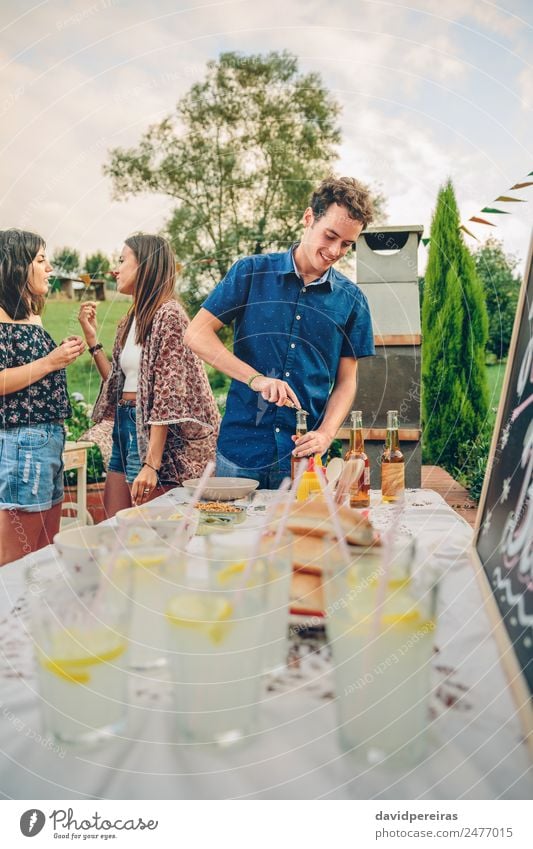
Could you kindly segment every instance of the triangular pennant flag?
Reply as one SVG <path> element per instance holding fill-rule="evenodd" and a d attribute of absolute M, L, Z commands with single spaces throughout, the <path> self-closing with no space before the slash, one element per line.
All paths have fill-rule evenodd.
<path fill-rule="evenodd" d="M 533 176 L 533 171 L 531 172 L 529 172 L 527 176 Z"/>
<path fill-rule="evenodd" d="M 467 234 L 473 238 L 477 241 L 479 241 L 480 240 L 463 225 L 460 225 L 459 229 L 464 231 Z"/>
<path fill-rule="evenodd" d="M 526 202 L 525 200 L 502 195 L 493 200 L 497 202 Z"/>
<path fill-rule="evenodd" d="M 427 246 L 430 242 L 430 238 L 422 238 L 421 240 L 424 246 Z"/>
<path fill-rule="evenodd" d="M 480 211 L 485 213 L 502 214 L 511 214 L 506 211 L 488 207 L 485 207 Z"/>
<path fill-rule="evenodd" d="M 533 181 L 529 181 L 529 182 L 518 183 L 509 188 L 511 189 L 509 190 L 515 190 L 531 186 L 533 185 Z"/>
<path fill-rule="evenodd" d="M 467 220 L 474 222 L 487 225 L 490 226 L 496 226 L 495 224 L 491 222 L 481 218 L 474 216 L 470 218 Z"/>

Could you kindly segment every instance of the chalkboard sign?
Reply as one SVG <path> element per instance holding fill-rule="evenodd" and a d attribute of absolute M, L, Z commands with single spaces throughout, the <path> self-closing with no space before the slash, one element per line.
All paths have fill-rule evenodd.
<path fill-rule="evenodd" d="M 522 285 L 506 372 L 479 509 L 475 540 L 475 549 L 482 568 L 485 588 L 490 588 L 489 600 L 503 661 L 509 675 L 522 716 L 531 727 L 530 696 L 533 692 L 533 295 L 532 240 L 524 280 Z"/>

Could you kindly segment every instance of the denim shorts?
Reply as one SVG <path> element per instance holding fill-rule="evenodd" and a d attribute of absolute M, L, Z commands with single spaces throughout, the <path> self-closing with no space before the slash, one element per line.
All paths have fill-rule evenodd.
<path fill-rule="evenodd" d="M 58 423 L 46 423 L 4 429 L 0 431 L 0 510 L 16 509 L 26 512 L 38 512 L 47 510 L 63 500 L 63 462 L 62 457 L 65 441 L 65 433 L 63 425 Z"/>
<path fill-rule="evenodd" d="M 246 468 L 232 461 L 217 451 L 216 460 L 216 475 L 222 477 L 236 477 L 247 478 L 259 481 L 259 489 L 277 489 L 285 477 L 290 477 L 290 465 L 287 469 L 282 469 L 277 461 L 261 469 Z"/>
<path fill-rule="evenodd" d="M 139 456 L 136 429 L 136 406 L 117 405 L 112 436 L 112 452 L 108 467 L 108 471 L 124 474 L 127 482 L 131 485 L 141 470 L 142 464 Z"/>

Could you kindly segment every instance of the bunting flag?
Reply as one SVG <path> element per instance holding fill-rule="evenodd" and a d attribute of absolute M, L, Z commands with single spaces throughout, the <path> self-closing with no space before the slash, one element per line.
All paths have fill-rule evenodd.
<path fill-rule="evenodd" d="M 498 214 L 510 214 L 509 212 L 489 207 L 486 207 L 482 208 L 481 212 L 487 213 Z"/>
<path fill-rule="evenodd" d="M 484 219 L 474 216 L 473 216 L 468 220 L 474 222 L 483 224 L 491 226 L 496 226 L 494 223 Z"/>
<path fill-rule="evenodd" d="M 495 198 L 493 202 L 502 203 L 523 203 L 527 202 L 525 199 L 503 194 Z M 494 215 L 506 215 L 511 214 L 509 210 L 502 209 L 491 206 L 486 206 L 481 209 L 482 213 Z M 468 221 L 487 226 L 496 227 L 495 223 L 487 219 L 474 215 L 468 219 Z M 520 183 L 516 183 L 508 189 L 511 191 L 521 189 L 533 185 L 533 180 Z M 473 235 L 464 228 L 462 228 L 471 236 Z M 533 171 L 526 176 L 533 176 Z"/>
<path fill-rule="evenodd" d="M 503 203 L 526 203 L 527 199 L 518 198 L 503 194 L 495 198 L 492 202 Z M 480 210 L 482 213 L 496 215 L 510 215 L 510 211 L 489 206 L 485 206 Z M 467 223 L 471 222 L 485 226 L 496 227 L 497 224 L 485 218 L 474 215 L 469 218 Z M 523 182 L 519 182 L 509 187 L 508 191 L 514 191 L 519 190 L 533 186 L 533 180 L 528 180 Z M 465 225 L 461 224 L 459 228 L 461 230 L 469 236 L 479 242 L 479 240 Z M 420 241 L 427 247 L 430 242 L 430 238 L 424 238 Z M 533 170 L 527 174 L 527 177 L 533 177 Z"/>
<path fill-rule="evenodd" d="M 459 229 L 463 231 L 477 241 L 479 241 L 479 239 L 469 230 L 463 225 L 460 225 Z M 427 241 L 430 242 L 429 238 Z"/>

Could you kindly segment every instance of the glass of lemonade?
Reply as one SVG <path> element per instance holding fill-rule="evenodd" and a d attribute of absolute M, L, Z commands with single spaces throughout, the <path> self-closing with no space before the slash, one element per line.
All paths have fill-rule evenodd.
<path fill-rule="evenodd" d="M 276 673 L 286 668 L 288 654 L 289 608 L 292 571 L 292 534 L 284 532 L 278 541 L 275 532 L 269 531 L 261 534 L 259 549 L 256 544 L 258 532 L 243 529 L 229 534 L 211 534 L 207 542 L 211 565 L 211 576 L 213 580 L 228 587 L 237 585 L 246 566 L 247 558 L 256 550 L 258 557 L 256 565 L 260 564 L 261 574 L 265 582 L 265 610 L 262 655 L 262 669 L 264 673 Z"/>
<path fill-rule="evenodd" d="M 125 667 L 130 610 L 131 584 L 128 570 L 101 570 L 81 586 L 72 580 L 72 575 L 54 566 L 31 566 L 27 574 L 27 583 L 31 606 L 31 627 L 38 672 L 40 696 L 46 730 L 59 740 L 66 743 L 94 742 L 120 732 L 126 725 L 128 700 L 127 693 L 128 679 Z"/>
<path fill-rule="evenodd" d="M 181 551 L 159 540 L 147 546 L 124 547 L 116 556 L 117 563 L 131 571 L 132 589 L 132 600 L 129 637 L 128 665 L 137 670 L 145 670 L 160 667 L 166 664 L 165 654 L 166 638 L 165 611 L 166 587 L 164 572 L 170 561 L 180 560 Z"/>
<path fill-rule="evenodd" d="M 326 571 L 327 629 L 334 661 L 339 738 L 343 748 L 370 764 L 381 763 L 405 765 L 417 762 L 425 754 L 428 704 L 436 615 L 437 587 L 436 576 L 430 564 L 417 560 L 415 541 L 408 537 L 397 537 L 393 543 L 380 549 L 363 549 L 346 565 L 333 541 L 329 555 L 329 567 Z"/>
<path fill-rule="evenodd" d="M 221 557 L 214 534 L 195 539 L 187 554 L 184 571 L 168 569 L 166 616 L 167 646 L 175 688 L 176 714 L 180 732 L 186 739 L 198 743 L 228 745 L 244 739 L 255 731 L 262 672 L 262 654 L 265 613 L 265 566 L 260 556 L 256 556 L 237 539 L 241 533 L 230 534 L 235 543 L 231 560 L 227 560 L 227 551 Z"/>
<path fill-rule="evenodd" d="M 292 534 L 287 532 L 283 534 L 279 542 L 275 543 L 275 534 L 269 534 L 264 541 L 266 558 L 266 609 L 263 654 L 263 673 L 275 673 L 286 669 L 289 646 L 288 640 L 289 632 L 289 610 L 293 560 L 292 544 L 293 540 Z"/>

